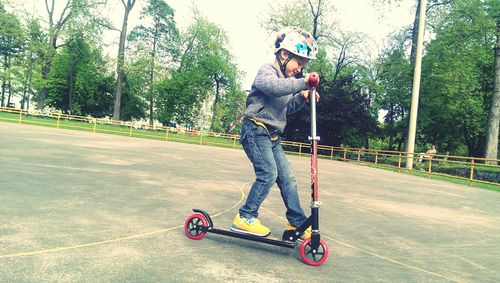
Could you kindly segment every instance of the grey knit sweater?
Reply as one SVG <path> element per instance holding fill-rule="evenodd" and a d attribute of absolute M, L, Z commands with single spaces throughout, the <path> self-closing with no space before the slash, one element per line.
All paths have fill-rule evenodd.
<path fill-rule="evenodd" d="M 276 63 L 263 65 L 258 72 L 246 101 L 246 108 L 244 112 L 245 117 L 259 121 L 265 124 L 271 137 L 275 137 L 283 133 L 287 120 L 286 115 L 295 113 L 305 105 L 305 101 L 304 96 L 300 95 L 300 91 L 305 90 L 307 86 L 302 78 L 299 79 L 291 77 L 285 79 L 279 67 Z"/>

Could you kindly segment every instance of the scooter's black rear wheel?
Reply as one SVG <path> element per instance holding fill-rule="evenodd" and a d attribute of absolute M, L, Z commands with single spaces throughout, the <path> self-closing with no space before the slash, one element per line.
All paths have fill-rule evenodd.
<path fill-rule="evenodd" d="M 184 231 L 187 237 L 193 240 L 199 240 L 203 238 L 206 234 L 206 227 L 208 227 L 208 222 L 205 216 L 199 213 L 194 213 L 187 218 L 184 224 Z"/>
<path fill-rule="evenodd" d="M 311 237 L 303 242 L 300 246 L 300 254 L 301 258 L 306 264 L 314 266 L 318 266 L 322 264 L 327 260 L 328 256 L 328 247 L 325 241 L 321 240 L 318 247 L 316 248 L 313 247 L 311 241 Z"/>

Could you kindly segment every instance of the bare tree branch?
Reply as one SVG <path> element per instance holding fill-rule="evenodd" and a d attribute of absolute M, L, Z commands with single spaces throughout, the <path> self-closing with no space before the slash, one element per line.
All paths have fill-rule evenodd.
<path fill-rule="evenodd" d="M 447 5 L 452 3 L 452 1 L 450 0 L 451 1 L 447 1 L 440 3 L 435 3 L 429 6 L 426 10 L 426 12 L 429 12 L 430 9 L 436 6 L 440 6 Z"/>
<path fill-rule="evenodd" d="M 315 16 L 316 15 L 314 11 L 314 8 L 312 4 L 311 0 L 308 0 L 308 3 L 310 7 L 312 15 Z M 320 0 L 319 2 L 321 2 Z"/>
<path fill-rule="evenodd" d="M 52 0 L 52 9 L 49 9 L 48 2 L 48 0 L 45 0 L 45 5 L 48 13 L 51 14 L 53 12 L 54 8 L 54 1 L 56 0 Z"/>
<path fill-rule="evenodd" d="M 49 25 L 52 25 L 53 23 L 53 16 L 55 0 L 52 0 L 52 2 L 51 9 L 50 9 L 48 4 L 48 0 L 45 0 L 45 3 L 47 11 L 49 15 Z"/>
<path fill-rule="evenodd" d="M 318 37 L 317 33 L 318 19 L 321 12 L 320 13 L 321 7 L 321 0 L 318 1 L 318 5 L 316 13 L 314 10 L 314 7 L 311 1 L 312 0 L 308 0 L 308 3 L 310 7 L 312 15 L 313 15 L 313 29 L 312 34 L 315 39 L 319 38 Z"/>
<path fill-rule="evenodd" d="M 70 0 L 68 0 L 62 12 L 61 13 L 60 17 L 56 25 L 58 29 L 62 27 L 67 20 L 71 14 L 72 10 L 71 9 L 67 15 L 66 16 L 66 12 L 67 10 L 72 8 L 73 7 L 70 3 Z"/>
<path fill-rule="evenodd" d="M 57 49 L 64 46 L 67 46 L 67 43 L 64 43 L 60 44 L 54 47 Z"/>

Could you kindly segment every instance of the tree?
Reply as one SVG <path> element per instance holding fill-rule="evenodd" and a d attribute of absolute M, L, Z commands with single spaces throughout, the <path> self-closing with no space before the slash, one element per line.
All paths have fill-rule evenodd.
<path fill-rule="evenodd" d="M 417 41 L 419 26 L 421 4 L 421 0 L 415 0 L 415 14 L 413 24 L 401 34 L 405 34 L 407 38 L 399 39 L 406 43 L 406 39 L 411 40 L 409 59 L 409 72 L 407 73 L 408 77 L 408 86 L 406 95 L 411 99 L 411 95 L 416 57 Z M 431 10 L 438 10 L 432 8 L 450 5 L 449 4 L 453 1 L 449 0 L 431 0 L 427 2 L 426 12 L 428 15 Z M 380 1 L 372 1 L 372 4 L 381 11 L 385 11 L 387 6 L 401 2 L 401 0 L 384 0 Z M 407 139 L 409 124 L 409 119 L 405 119 L 405 123 L 400 125 L 402 137 L 398 143 L 398 150 L 401 150 L 402 144 Z M 392 148 L 392 135 L 389 138 L 389 148 Z M 388 130 L 394 129 L 393 125 L 389 124 Z M 428 22 L 431 17 L 428 17 L 427 23 Z M 409 31 L 409 34 L 405 33 Z"/>
<path fill-rule="evenodd" d="M 112 113 L 113 97 L 113 91 L 114 85 L 112 76 L 107 73 L 106 67 L 106 63 L 99 48 L 95 48 L 88 43 L 85 36 L 78 32 L 76 32 L 68 39 L 66 43 L 55 56 L 53 60 L 51 71 L 47 85 L 48 93 L 46 100 L 48 104 L 75 115 L 90 115 L 96 117 L 108 116 Z"/>
<path fill-rule="evenodd" d="M 26 75 L 23 79 L 23 93 L 21 103 L 21 109 L 30 107 L 31 97 L 33 94 L 33 87 L 34 83 L 37 79 L 37 74 L 36 70 L 39 70 L 41 62 L 41 58 L 43 58 L 45 51 L 46 34 L 44 34 L 42 28 L 38 19 L 28 19 L 27 29 L 26 46 L 23 53 L 22 72 Z"/>
<path fill-rule="evenodd" d="M 138 50 L 133 50 L 136 52 L 129 52 L 129 58 L 131 61 L 124 66 L 125 75 L 124 80 L 123 94 L 121 108 L 121 119 L 125 121 L 135 118 L 136 119 L 142 119 L 147 117 L 147 111 L 148 107 L 147 98 L 147 90 L 144 86 L 149 84 L 149 71 L 150 57 L 149 52 L 144 52 L 143 48 Z M 129 44 L 129 48 L 134 46 L 133 44 Z"/>
<path fill-rule="evenodd" d="M 386 111 L 384 118 L 385 125 L 384 129 L 384 133 L 388 140 L 387 150 L 394 150 L 394 143 L 397 143 L 397 150 L 401 150 L 404 142 L 408 113 L 409 115 L 410 98 L 408 95 L 411 86 L 410 79 L 411 68 L 409 59 L 407 55 L 408 45 L 408 33 L 406 29 L 400 33 L 393 36 L 389 47 L 381 55 L 378 60 L 378 65 L 379 73 L 377 79 L 378 83 L 382 90 L 377 100 L 382 110 Z"/>
<path fill-rule="evenodd" d="M 4 8 L 0 4 L 0 55 L 2 58 L 2 66 L 3 70 L 1 74 L 2 79 L 1 96 L 1 106 L 5 107 L 5 93 L 7 88 L 8 93 L 7 102 L 7 106 L 10 102 L 12 93 L 11 80 L 13 75 L 12 72 L 11 63 L 14 57 L 18 57 L 24 47 L 24 32 L 18 19 L 13 15 L 6 12 Z"/>
<path fill-rule="evenodd" d="M 194 125 L 201 110 L 203 103 L 214 100 L 210 107 L 212 114 L 210 126 L 213 130 L 223 127 L 216 124 L 221 121 L 219 111 L 219 105 L 224 96 L 238 94 L 239 86 L 236 79 L 238 73 L 232 57 L 228 49 L 228 42 L 226 34 L 221 28 L 205 19 L 199 15 L 195 15 L 195 22 L 183 33 L 181 46 L 182 50 L 179 67 L 172 73 L 170 78 L 161 82 L 157 88 L 159 96 L 158 103 L 158 116 L 161 121 L 168 122 L 173 119 L 178 122 Z"/>
<path fill-rule="evenodd" d="M 48 80 L 53 58 L 56 53 L 56 49 L 60 46 L 56 43 L 62 34 L 68 22 L 75 18 L 88 16 L 90 15 L 89 11 L 94 8 L 98 7 L 100 5 L 105 4 L 105 0 L 65 0 L 67 1 L 62 10 L 57 16 L 56 13 L 55 6 L 56 0 L 44 0 L 48 18 L 48 27 L 46 47 L 46 51 L 43 57 L 42 62 L 41 75 L 43 82 L 40 91 L 37 109 L 42 109 L 45 105 L 45 101 L 48 91 L 46 85 L 46 81 Z M 95 19 L 90 16 L 90 20 Z"/>
<path fill-rule="evenodd" d="M 155 62 L 159 54 L 163 55 L 163 61 L 167 58 L 175 59 L 178 45 L 178 33 L 174 19 L 174 11 L 167 3 L 162 0 L 149 0 L 148 4 L 141 13 L 141 19 L 149 18 L 153 20 L 150 26 L 141 25 L 134 28 L 129 37 L 129 41 L 134 41 L 148 51 L 149 55 L 149 63 L 147 67 L 149 76 L 148 86 L 149 114 L 149 119 L 150 125 L 153 125 L 154 115 L 154 95 L 155 73 Z"/>
<path fill-rule="evenodd" d="M 129 15 L 135 4 L 136 0 L 121 0 L 124 7 L 124 14 L 122 23 L 122 27 L 120 31 L 119 49 L 118 51 L 116 72 L 117 76 L 116 91 L 114 101 L 113 120 L 120 120 L 122 106 L 121 105 L 122 99 L 123 85 L 125 77 L 125 74 L 123 70 L 125 59 L 125 46 L 127 35 L 128 19 Z"/>
<path fill-rule="evenodd" d="M 417 40 L 420 14 L 421 0 L 415 0 L 415 14 L 413 24 L 410 29 L 411 31 L 411 41 L 410 60 L 411 72 L 410 77 L 413 77 L 413 70 L 415 65 Z M 447 6 L 451 4 L 454 0 L 431 0 L 427 2 L 426 13 L 430 12 L 434 9 L 441 6 Z M 385 7 L 401 2 L 403 0 L 373 0 L 372 3 L 378 10 L 382 11 L 386 10 Z M 410 84 L 413 82 L 410 80 Z"/>
<path fill-rule="evenodd" d="M 449 8 L 448 13 L 443 14 L 441 20 L 434 30 L 436 38 L 427 46 L 427 53 L 424 58 L 422 88 L 422 101 L 419 127 L 422 135 L 428 139 L 434 139 L 443 143 L 443 148 L 450 151 L 458 148 L 460 144 L 465 144 L 469 156 L 482 156 L 484 151 L 487 120 L 487 115 L 493 91 L 494 65 L 494 55 L 491 51 L 495 43 L 496 22 L 488 15 L 486 7 L 482 1 L 476 0 L 470 0 L 461 2 L 455 2 Z"/>
<path fill-rule="evenodd" d="M 231 96 L 239 92 L 235 90 L 239 87 L 236 80 L 238 73 L 236 65 L 232 63 L 233 59 L 228 47 L 229 43 L 226 33 L 219 27 L 198 15 L 195 34 L 197 34 L 196 42 L 197 44 L 196 49 L 202 52 L 195 56 L 184 56 L 183 64 L 186 69 L 186 64 L 191 64 L 190 69 L 197 65 L 203 68 L 205 75 L 207 79 L 206 83 L 209 88 L 205 99 L 213 100 L 211 108 L 211 116 L 210 131 L 221 130 L 225 127 L 221 123 L 219 115 L 219 104 L 225 95 Z"/>
<path fill-rule="evenodd" d="M 270 12 L 262 24 L 265 29 L 274 33 L 280 31 L 283 27 L 290 26 L 299 26 L 304 29 L 310 31 L 315 39 L 324 41 L 324 44 L 335 44 L 336 38 L 334 33 L 338 32 L 334 15 L 334 8 L 331 3 L 332 2 L 321 0 L 292 0 L 270 7 Z"/>
<path fill-rule="evenodd" d="M 212 123 L 213 127 L 211 130 L 215 132 L 236 133 L 240 131 L 239 125 L 242 123 L 243 113 L 245 109 L 245 101 L 247 96 L 246 92 L 238 88 L 234 88 L 229 91 L 221 98 L 216 111 L 217 115 L 212 118 L 213 122 Z"/>
<path fill-rule="evenodd" d="M 121 115 L 122 120 L 127 121 L 134 119 L 141 119 L 146 117 L 147 104 L 143 98 L 143 97 L 139 94 L 143 92 L 143 87 L 144 85 L 143 80 L 140 75 L 136 75 L 134 72 L 129 69 L 124 79 L 124 85 L 122 101 L 123 101 Z"/>

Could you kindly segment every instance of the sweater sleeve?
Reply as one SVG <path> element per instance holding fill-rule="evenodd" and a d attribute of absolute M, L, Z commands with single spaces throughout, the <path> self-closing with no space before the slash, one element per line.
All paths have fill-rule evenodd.
<path fill-rule="evenodd" d="M 306 85 L 303 79 L 291 78 L 279 78 L 277 75 L 276 70 L 269 65 L 264 65 L 259 71 L 255 79 L 254 84 L 255 87 L 265 94 L 271 97 L 279 97 L 299 92 L 302 90 L 306 89 Z"/>

